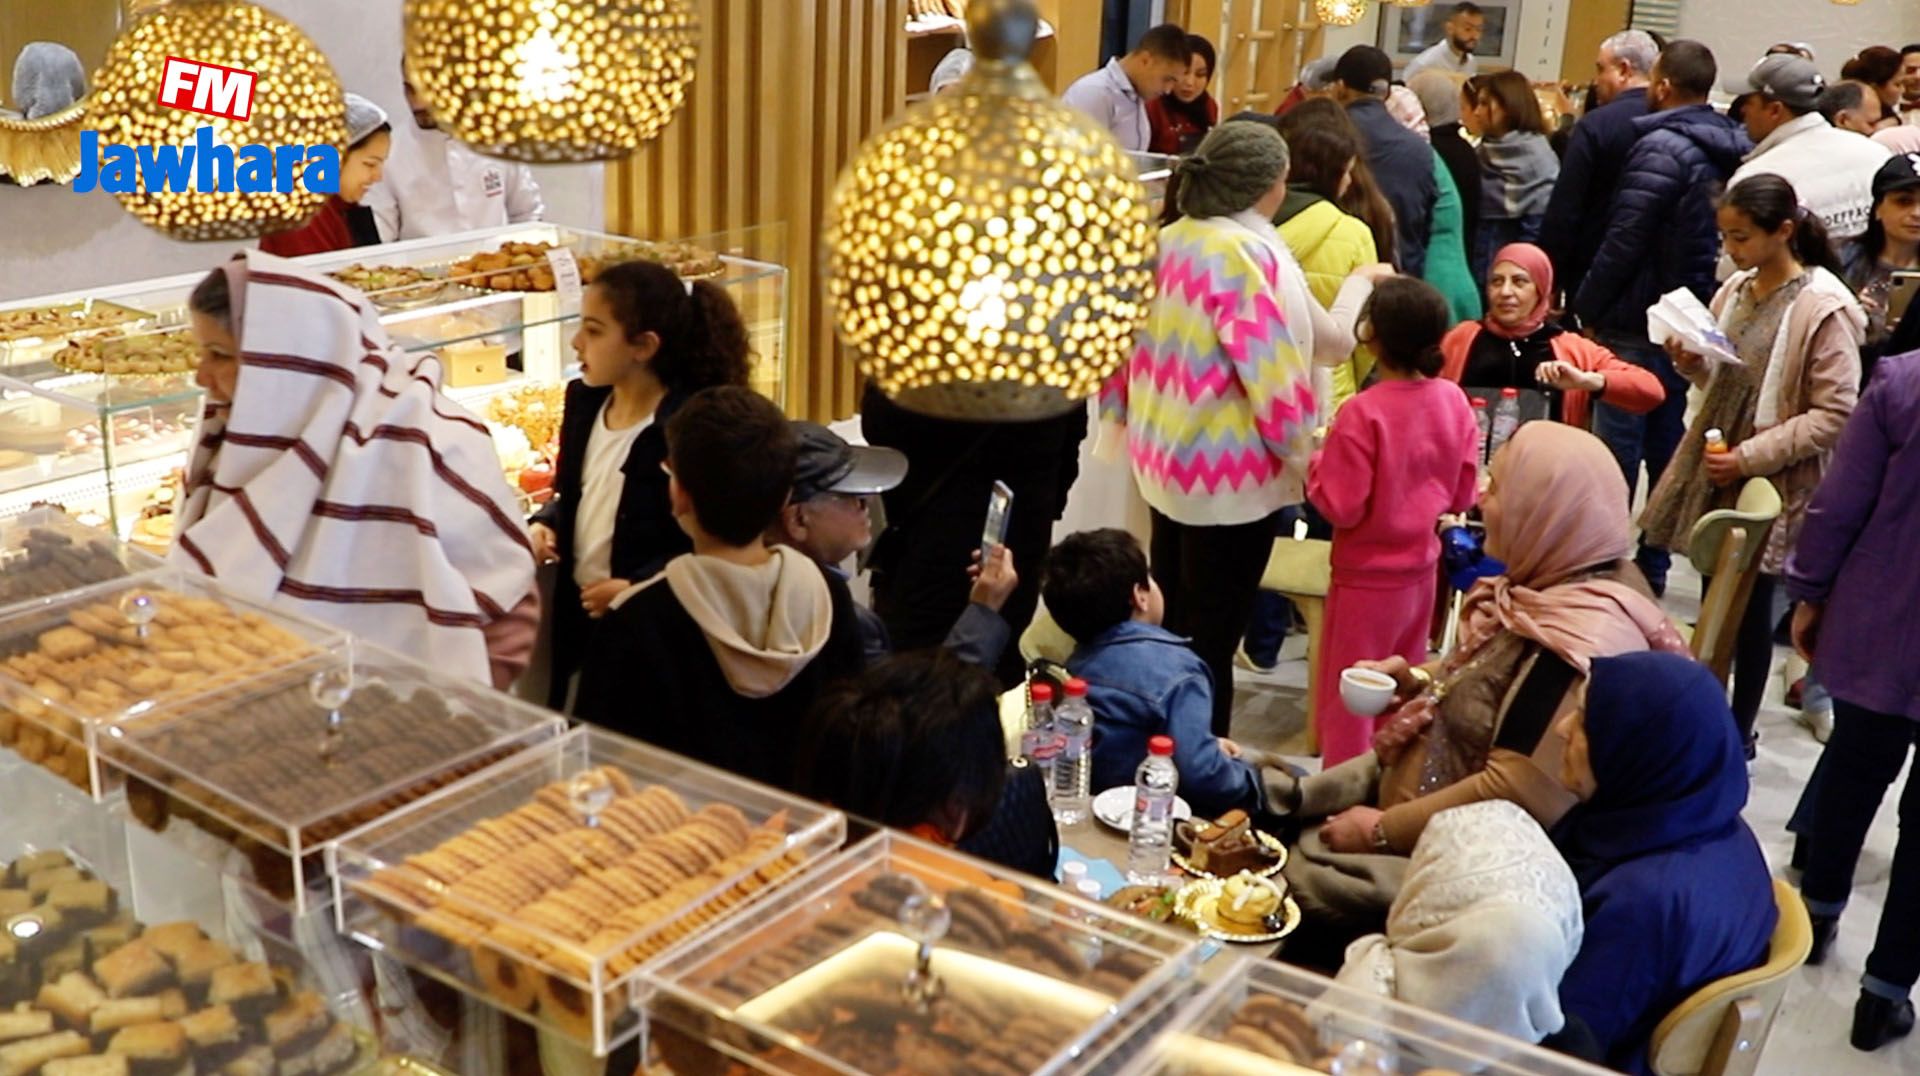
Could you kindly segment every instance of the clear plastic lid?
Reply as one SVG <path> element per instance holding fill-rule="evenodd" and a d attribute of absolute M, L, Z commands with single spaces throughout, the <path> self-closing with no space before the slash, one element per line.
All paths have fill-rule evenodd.
<path fill-rule="evenodd" d="M 1121 1043 L 1101 1058 L 1101 1069 L 1129 1076 L 1309 1076 L 1330 1072 L 1353 1076 L 1600 1076 L 1605 1070 L 1414 1007 L 1342 987 L 1325 978 L 1282 964 L 1249 959 L 1238 963 L 1168 1018 L 1157 1019 L 1158 1033 L 1151 1038 Z"/>
<path fill-rule="evenodd" d="M 646 964 L 740 908 L 762 908 L 789 877 L 843 845 L 847 826 L 842 814 L 587 725 L 475 775 L 341 840 L 334 850 L 341 930 L 499 1008 L 603 1053 L 642 1033 L 631 995 Z"/>
<path fill-rule="evenodd" d="M 1004 1074 L 1063 1071 L 1078 1055 L 1127 1027 L 1137 1011 L 1190 975 L 1198 962 L 1198 941 L 1071 895 L 1058 887 L 887 831 L 870 838 L 824 865 L 778 900 L 726 922 L 646 975 L 658 986 L 650 1005 L 654 1044 L 675 1071 L 694 1072 L 717 1060 L 766 1073 L 970 1072 Z"/>
<path fill-rule="evenodd" d="M 543 740 L 551 740 L 565 729 L 558 715 L 462 679 L 451 678 L 389 651 L 355 640 L 241 681 L 124 716 L 101 737 L 101 767 L 110 784 L 124 783 L 132 815 L 158 832 L 203 830 L 243 853 L 251 880 L 273 896 L 304 910 L 325 897 L 324 866 L 315 855 L 327 842 Z"/>
<path fill-rule="evenodd" d="M 96 765 L 98 729 L 170 702 L 239 684 L 277 668 L 345 646 L 344 635 L 315 623 L 274 613 L 227 595 L 204 576 L 163 568 L 0 612 L 0 744 L 100 797 L 110 791 Z"/>
<path fill-rule="evenodd" d="M 51 507 L 38 507 L 0 523 L 0 620 L 13 613 L 16 609 L 163 566 L 158 558 L 122 543 L 108 531 L 83 526 L 62 510 Z"/>

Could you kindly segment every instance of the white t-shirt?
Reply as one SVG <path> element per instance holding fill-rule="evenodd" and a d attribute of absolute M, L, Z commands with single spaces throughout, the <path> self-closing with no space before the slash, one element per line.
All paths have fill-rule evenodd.
<path fill-rule="evenodd" d="M 580 501 L 576 515 L 574 537 L 574 581 L 583 588 L 611 578 L 612 547 L 619 505 L 624 487 L 623 469 L 636 438 L 654 422 L 653 415 L 623 430 L 610 430 L 606 424 L 606 403 L 594 421 L 586 452 Z"/>

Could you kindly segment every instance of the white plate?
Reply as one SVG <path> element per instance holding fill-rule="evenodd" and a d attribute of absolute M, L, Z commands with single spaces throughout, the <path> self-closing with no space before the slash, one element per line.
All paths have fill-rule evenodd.
<path fill-rule="evenodd" d="M 1135 788 L 1131 786 L 1116 786 L 1100 793 L 1094 797 L 1091 805 L 1093 814 L 1102 823 L 1117 830 L 1130 833 L 1131 829 Z M 1183 799 L 1176 795 L 1173 807 L 1173 820 L 1189 819 L 1193 816 L 1192 807 Z"/>

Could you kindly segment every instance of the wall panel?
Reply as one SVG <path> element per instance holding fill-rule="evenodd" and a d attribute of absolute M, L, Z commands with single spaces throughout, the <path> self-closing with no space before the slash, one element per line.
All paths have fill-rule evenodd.
<path fill-rule="evenodd" d="M 788 343 L 791 367 L 787 405 L 792 414 L 820 419 L 844 416 L 854 409 L 857 378 L 827 319 L 820 253 L 821 232 L 833 182 L 858 146 L 900 108 L 911 88 L 906 85 L 906 0 L 701 0 L 703 41 L 697 76 L 688 105 L 656 142 L 610 170 L 607 195 L 609 228 L 624 234 L 663 239 L 784 224 L 783 248 L 748 250 L 791 267 Z"/>

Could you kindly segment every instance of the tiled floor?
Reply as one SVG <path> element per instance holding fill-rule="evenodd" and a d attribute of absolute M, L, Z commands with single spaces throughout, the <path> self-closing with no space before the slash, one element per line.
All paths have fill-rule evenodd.
<path fill-rule="evenodd" d="M 1920 1034 L 1870 1055 L 1853 1050 L 1846 1042 L 1861 969 L 1869 952 L 1885 895 L 1887 875 L 1897 833 L 1895 810 L 1901 785 L 1895 784 L 1882 807 L 1859 865 L 1855 895 L 1826 966 L 1798 971 L 1765 1050 L 1759 1072 L 1764 1076 L 1911 1076 L 1920 1073 Z M 1781 687 L 1777 675 L 1760 718 L 1761 741 L 1747 817 L 1777 874 L 1785 871 L 1791 843 L 1783 827 L 1821 748 L 1781 702 Z M 1246 742 L 1296 755 L 1304 751 L 1303 718 L 1305 678 L 1304 639 L 1290 639 L 1273 674 L 1238 674 L 1234 734 Z M 1698 578 L 1678 564 L 1667 604 L 1678 620 L 1690 621 L 1697 611 Z"/>

